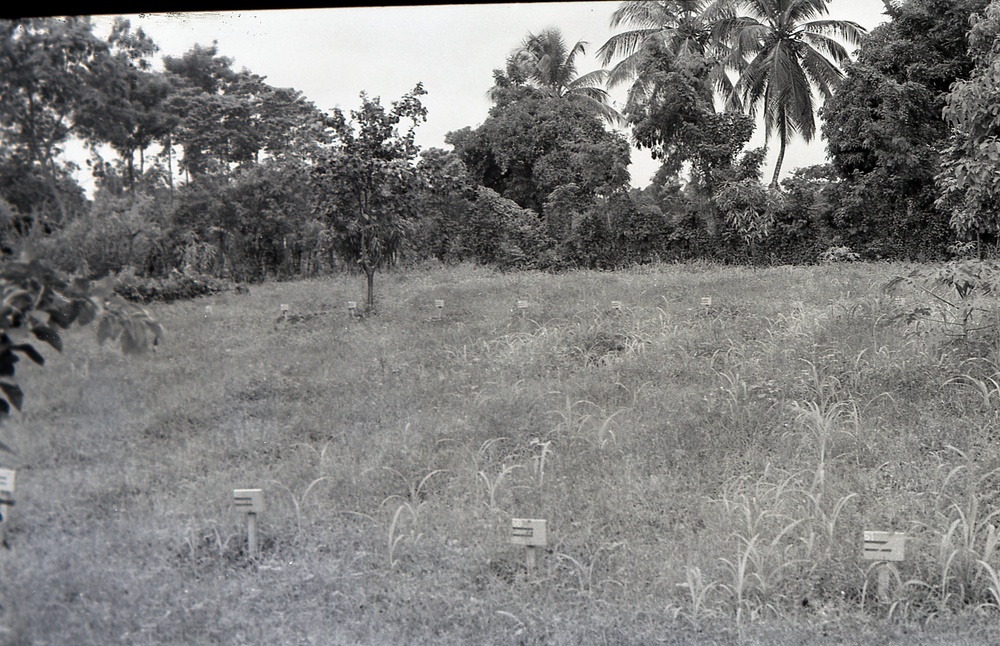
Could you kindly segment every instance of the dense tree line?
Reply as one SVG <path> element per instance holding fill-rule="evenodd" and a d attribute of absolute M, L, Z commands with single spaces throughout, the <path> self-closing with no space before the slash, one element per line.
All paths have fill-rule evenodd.
<path fill-rule="evenodd" d="M 620 3 L 609 24 L 622 30 L 596 50 L 606 68 L 580 74 L 576 66 L 588 43 L 569 44 L 557 28 L 528 33 L 494 72 L 490 111 L 481 125 L 452 131 L 445 140 L 452 150 L 418 150 L 414 132 L 426 116 L 421 85 L 387 107 L 363 93 L 351 114 L 323 111 L 293 88 L 278 88 L 219 52 L 216 45 L 197 45 L 181 56 L 162 56 L 151 37 L 120 18 L 105 38 L 98 37 L 88 17 L 0 22 L 0 235 L 4 255 L 26 251 L 62 270 L 92 277 L 116 274 L 155 278 L 183 275 L 254 281 L 356 268 L 367 275 L 370 299 L 376 269 L 399 259 L 478 262 L 506 269 L 620 266 L 657 260 L 707 258 L 731 262 L 816 262 L 830 249 L 850 250 L 864 258 L 938 258 L 975 248 L 985 254 L 997 243 L 998 194 L 997 3 L 986 0 L 912 0 L 884 5 L 888 21 L 867 35 L 856 23 L 827 19 L 825 0 L 664 0 Z M 821 137 L 826 141 L 831 164 L 782 174 L 783 150 L 792 137 Z M 628 172 L 632 144 L 651 153 L 662 165 L 649 186 L 633 188 Z M 71 139 L 86 143 L 95 190 L 87 196 L 73 178 L 77 167 L 62 152 Z M 770 184 L 761 179 L 765 150 L 746 150 L 759 119 L 780 153 Z M 621 111 L 612 108 L 607 88 L 629 88 Z"/>

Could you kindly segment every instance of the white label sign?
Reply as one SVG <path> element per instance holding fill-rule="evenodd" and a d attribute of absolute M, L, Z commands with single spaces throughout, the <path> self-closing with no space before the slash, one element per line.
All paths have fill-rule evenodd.
<path fill-rule="evenodd" d="M 435 300 L 434 303 L 436 308 L 441 309 L 444 307 L 444 300 Z"/>
<path fill-rule="evenodd" d="M 246 513 L 251 514 L 261 514 L 264 510 L 264 503 L 261 489 L 236 489 L 233 493 L 235 506 Z"/>
<path fill-rule="evenodd" d="M 514 518 L 512 521 L 512 527 L 511 542 L 514 544 L 532 547 L 547 545 L 547 521 L 539 519 L 524 519 Z"/>
<path fill-rule="evenodd" d="M 701 302 L 702 306 L 709 307 L 712 305 L 712 298 L 710 297 L 702 297 Z"/>
<path fill-rule="evenodd" d="M 0 469 L 0 494 L 13 494 L 15 489 L 15 471 L 10 469 Z"/>
<path fill-rule="evenodd" d="M 521 300 L 520 299 L 517 303 L 517 307 L 522 310 L 527 309 L 529 305 L 527 301 Z"/>
<path fill-rule="evenodd" d="M 612 309 L 621 311 L 620 310 L 622 309 L 622 305 L 621 301 L 612 301 L 611 304 Z"/>
<path fill-rule="evenodd" d="M 879 531 L 864 531 L 863 557 L 868 560 L 895 561 L 902 561 L 905 557 L 905 545 L 906 535 L 902 533 Z"/>

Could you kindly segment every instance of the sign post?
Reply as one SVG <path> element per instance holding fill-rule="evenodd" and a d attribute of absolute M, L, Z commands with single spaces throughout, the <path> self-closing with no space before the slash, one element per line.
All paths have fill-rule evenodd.
<path fill-rule="evenodd" d="M 620 313 L 622 310 L 622 305 L 621 301 L 611 301 L 611 306 L 612 310 L 613 310 Z"/>
<path fill-rule="evenodd" d="M 532 575 L 536 565 L 536 548 L 547 546 L 547 521 L 542 519 L 529 519 L 513 518 L 512 525 L 511 543 L 517 545 L 524 545 L 526 550 L 526 561 L 528 576 Z"/>
<path fill-rule="evenodd" d="M 352 317 L 357 317 L 357 301 L 348 301 L 347 307 Z"/>
<path fill-rule="evenodd" d="M 702 297 L 701 300 L 701 305 L 706 308 L 706 310 L 712 306 L 712 298 L 710 297 Z"/>
<path fill-rule="evenodd" d="M 13 496 L 15 488 L 15 471 L 10 469 L 0 469 L 0 542 L 3 542 L 9 515 L 9 510 L 15 503 Z"/>
<path fill-rule="evenodd" d="M 867 560 L 879 561 L 878 570 L 878 594 L 883 603 L 888 602 L 889 598 L 889 569 L 885 562 L 897 562 L 905 560 L 905 547 L 906 535 L 898 532 L 872 531 L 864 531 L 863 557 Z"/>
<path fill-rule="evenodd" d="M 235 506 L 239 508 L 247 514 L 248 553 L 252 559 L 257 556 L 258 547 L 257 530 L 257 515 L 262 513 L 264 509 L 264 503 L 261 489 L 235 489 L 233 493 Z"/>
<path fill-rule="evenodd" d="M 434 317 L 435 320 L 442 320 L 443 314 L 444 300 L 440 299 L 434 300 L 434 305 L 436 309 L 436 313 Z"/>
<path fill-rule="evenodd" d="M 517 303 L 517 308 L 519 309 L 521 318 L 524 318 L 529 305 L 527 301 L 523 300 L 519 300 Z"/>

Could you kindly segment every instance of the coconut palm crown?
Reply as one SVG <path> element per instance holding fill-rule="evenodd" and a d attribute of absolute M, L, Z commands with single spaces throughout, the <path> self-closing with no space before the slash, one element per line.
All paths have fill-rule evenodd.
<path fill-rule="evenodd" d="M 857 47 L 866 30 L 853 21 L 818 19 L 828 13 L 828 0 L 728 0 L 722 17 L 715 22 L 713 36 L 718 42 L 724 43 L 732 50 L 727 65 L 740 76 L 727 100 L 727 107 L 745 107 L 750 115 L 755 117 L 762 112 L 767 136 L 777 135 L 780 147 L 771 185 L 777 185 L 786 146 L 792 135 L 797 133 L 808 143 L 816 134 L 814 90 L 818 91 L 824 100 L 831 97 L 843 77 L 842 65 L 849 60 L 848 51 L 840 41 Z"/>
<path fill-rule="evenodd" d="M 610 23 L 611 28 L 627 27 L 626 31 L 613 35 L 598 51 L 602 64 L 607 66 L 617 59 L 622 59 L 609 71 L 607 82 L 610 88 L 630 82 L 629 100 L 641 100 L 653 89 L 647 74 L 653 67 L 653 58 L 665 55 L 676 58 L 695 57 L 712 61 L 709 81 L 714 90 L 727 97 L 732 91 L 732 83 L 726 73 L 725 59 L 728 54 L 723 45 L 712 39 L 715 21 L 723 8 L 721 0 L 667 0 L 651 1 L 633 0 L 621 3 L 612 15 Z"/>
<path fill-rule="evenodd" d="M 520 47 L 514 50 L 508 59 L 506 73 L 494 72 L 498 79 L 502 77 L 510 83 L 527 85 L 546 96 L 562 98 L 585 105 L 610 123 L 619 123 L 623 117 L 610 106 L 610 95 L 601 87 L 608 73 L 603 68 L 577 77 L 576 57 L 586 54 L 587 42 L 579 41 L 569 48 L 559 29 L 549 28 L 537 34 L 529 33 Z M 498 83 L 490 92 L 490 97 L 496 100 L 503 86 Z"/>

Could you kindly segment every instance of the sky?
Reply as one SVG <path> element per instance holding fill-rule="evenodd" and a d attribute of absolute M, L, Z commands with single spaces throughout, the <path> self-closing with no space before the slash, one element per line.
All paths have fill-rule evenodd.
<path fill-rule="evenodd" d="M 160 47 L 160 55 L 180 56 L 197 44 L 208 46 L 217 41 L 219 54 L 233 59 L 235 69 L 245 68 L 266 78 L 271 86 L 296 88 L 321 109 L 342 108 L 346 113 L 360 105 L 359 94 L 364 91 L 387 106 L 421 82 L 428 94 L 421 99 L 428 111 L 427 122 L 417 128 L 417 142 L 423 148 L 451 148 L 444 143 L 446 133 L 483 123 L 491 105 L 486 95 L 493 82 L 492 70 L 503 67 L 508 55 L 528 34 L 558 26 L 568 43 L 587 42 L 586 55 L 577 62 L 579 75 L 601 68 L 595 52 L 616 30 L 610 29 L 610 18 L 619 2 L 553 2 L 537 3 L 420 5 L 284 10 L 126 14 L 134 29 L 141 27 Z M 870 30 L 885 20 L 881 0 L 829 0 L 829 18 L 851 20 Z M 783 175 L 797 167 L 825 162 L 825 144 L 818 138 L 809 146 L 795 139 L 786 150 Z M 647 151 L 632 150 L 632 186 L 645 187 L 658 167 Z M 95 15 L 95 34 L 105 37 L 116 14 Z M 777 145 L 771 145 L 764 173 L 769 178 L 777 152 Z M 762 125 L 748 146 L 755 147 L 765 144 Z M 625 88 L 611 92 L 618 108 L 624 101 Z M 92 182 L 84 170 L 77 178 L 86 188 Z"/>

